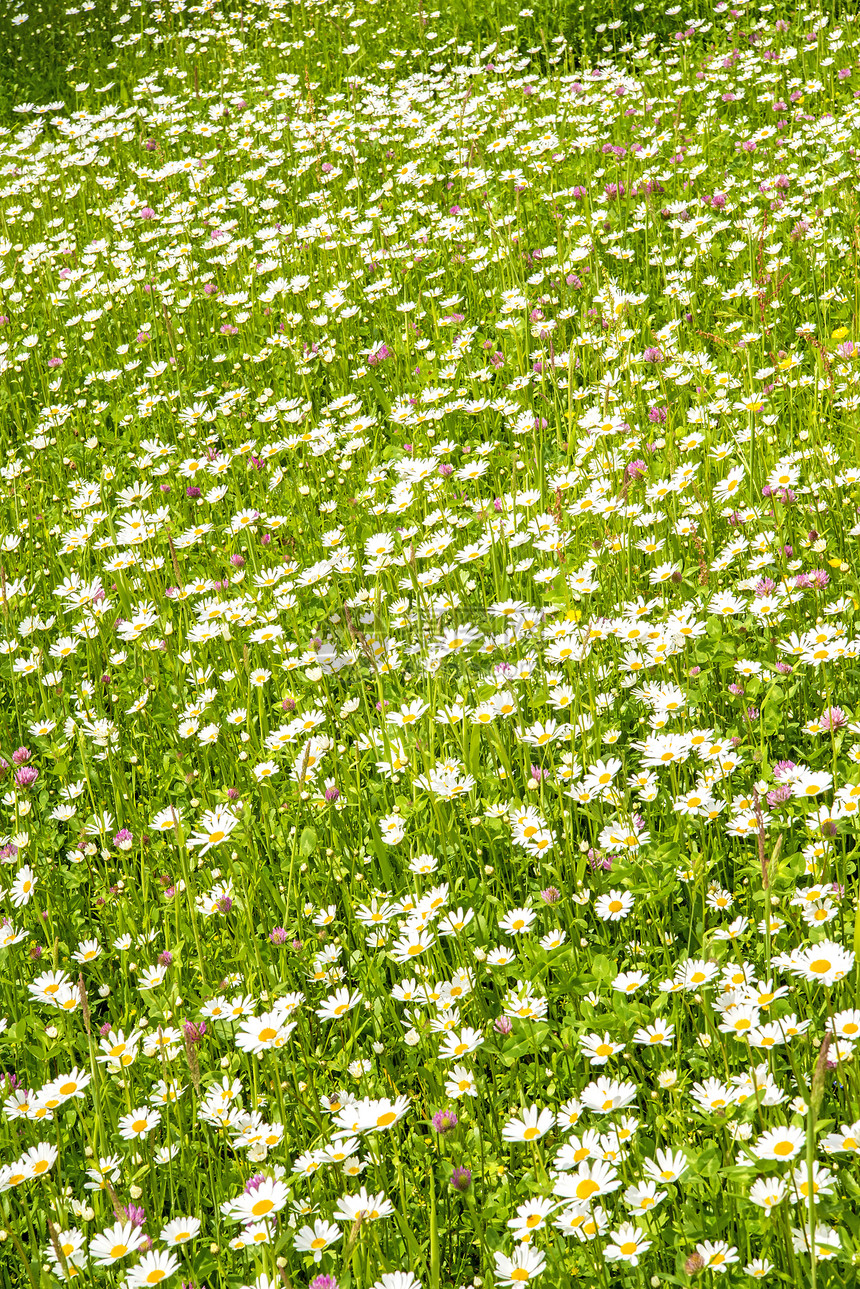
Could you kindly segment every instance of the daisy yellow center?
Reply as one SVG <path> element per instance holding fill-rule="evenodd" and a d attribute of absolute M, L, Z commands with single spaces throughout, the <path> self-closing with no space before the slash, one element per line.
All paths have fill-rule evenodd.
<path fill-rule="evenodd" d="M 581 1200 L 587 1200 L 594 1194 L 599 1191 L 599 1186 L 593 1179 L 587 1178 L 582 1180 L 577 1184 L 576 1191 L 577 1198 Z"/>
<path fill-rule="evenodd" d="M 786 1140 L 784 1140 L 777 1143 L 774 1147 L 774 1154 L 781 1157 L 789 1155 L 793 1153 L 793 1144 Z"/>
<path fill-rule="evenodd" d="M 277 1030 L 271 1027 L 264 1027 L 259 1033 L 259 1040 L 267 1042 L 275 1038 L 277 1033 Z"/>
<path fill-rule="evenodd" d="M 377 1123 L 377 1127 L 386 1127 L 391 1125 L 396 1119 L 396 1114 L 392 1111 L 388 1111 L 379 1116 Z"/>
<path fill-rule="evenodd" d="M 810 971 L 816 974 L 825 974 L 831 967 L 830 961 L 822 958 L 813 960 L 810 964 Z"/>
<path fill-rule="evenodd" d="M 538 1136 L 539 1136 L 539 1128 L 531 1126 L 526 1128 L 523 1134 L 524 1140 L 531 1140 Z"/>
<path fill-rule="evenodd" d="M 258 1200 L 252 1207 L 251 1211 L 254 1217 L 262 1217 L 271 1212 L 274 1207 L 274 1202 L 269 1198 Z"/>
<path fill-rule="evenodd" d="M 636 1241 L 627 1241 L 619 1245 L 620 1250 L 623 1255 L 628 1256 L 635 1254 L 638 1246 Z"/>
<path fill-rule="evenodd" d="M 116 1244 L 111 1248 L 110 1253 L 112 1258 L 118 1258 L 124 1256 L 128 1251 L 128 1247 L 124 1244 Z"/>

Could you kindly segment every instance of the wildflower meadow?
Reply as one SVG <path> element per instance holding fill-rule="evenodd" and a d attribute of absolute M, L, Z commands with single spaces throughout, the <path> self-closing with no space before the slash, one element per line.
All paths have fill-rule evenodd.
<path fill-rule="evenodd" d="M 156 0 L 10 1 L 0 22 L 0 977 L 0 1289 L 50 1289 L 69 1280 L 100 1289 L 420 1289 L 785 1285 L 826 1289 L 860 1284 L 860 850 L 860 19 L 854 5 L 698 0 L 427 7 L 419 1 Z"/>

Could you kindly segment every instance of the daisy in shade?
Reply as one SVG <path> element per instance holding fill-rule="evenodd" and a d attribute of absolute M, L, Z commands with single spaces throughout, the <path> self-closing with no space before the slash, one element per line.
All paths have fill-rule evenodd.
<path fill-rule="evenodd" d="M 141 1107 L 121 1117 L 118 1124 L 120 1135 L 124 1140 L 133 1140 L 147 1135 L 160 1122 L 161 1116 L 157 1110 L 150 1110 L 145 1107 Z"/>
<path fill-rule="evenodd" d="M 90 1257 L 99 1266 L 109 1266 L 135 1251 L 147 1238 L 145 1232 L 138 1226 L 130 1222 L 118 1222 L 92 1239 L 89 1247 Z"/>
<path fill-rule="evenodd" d="M 669 1183 L 677 1181 L 686 1171 L 688 1167 L 688 1160 L 682 1152 L 676 1152 L 658 1149 L 655 1159 L 644 1159 L 643 1168 L 648 1177 L 659 1183 Z"/>
<path fill-rule="evenodd" d="M 559 1205 L 549 1199 L 538 1197 L 518 1206 L 515 1216 L 507 1221 L 507 1226 L 512 1232 L 515 1238 L 524 1243 L 529 1243 L 534 1232 L 544 1226 L 548 1217 Z"/>
<path fill-rule="evenodd" d="M 517 908 L 507 913 L 499 922 L 500 929 L 512 935 L 522 935 L 529 931 L 536 918 L 535 912 L 528 908 Z"/>
<path fill-rule="evenodd" d="M 612 1041 L 608 1033 L 604 1033 L 602 1037 L 596 1034 L 583 1035 L 580 1039 L 580 1047 L 593 1066 L 604 1066 L 612 1056 L 624 1051 L 624 1045 Z"/>
<path fill-rule="evenodd" d="M 806 1146 L 806 1133 L 801 1127 L 788 1126 L 768 1130 L 761 1135 L 753 1147 L 753 1154 L 759 1159 L 783 1161 L 793 1158 Z"/>
<path fill-rule="evenodd" d="M 643 1215 L 653 1209 L 667 1197 L 668 1191 L 658 1190 L 656 1181 L 642 1181 L 634 1186 L 628 1186 L 624 1192 L 624 1200 L 629 1209 L 631 1215 L 638 1216 Z"/>
<path fill-rule="evenodd" d="M 755 1180 L 750 1188 L 749 1197 L 750 1201 L 768 1212 L 775 1208 L 786 1195 L 786 1183 L 779 1177 L 768 1178 L 760 1177 Z"/>
<path fill-rule="evenodd" d="M 855 954 L 830 940 L 823 940 L 817 944 L 807 947 L 792 956 L 791 968 L 796 975 L 805 980 L 824 984 L 829 986 L 838 981 L 844 979 L 853 966 Z"/>
<path fill-rule="evenodd" d="M 602 921 L 618 921 L 626 918 L 634 906 L 634 898 L 629 892 L 612 889 L 606 894 L 601 895 L 595 902 L 595 912 Z"/>
<path fill-rule="evenodd" d="M 199 847 L 199 855 L 203 856 L 226 839 L 237 825 L 239 821 L 226 806 L 219 805 L 213 810 L 204 812 L 197 830 L 187 840 L 186 844 L 189 849 Z"/>
<path fill-rule="evenodd" d="M 359 1115 L 357 1131 L 362 1132 L 377 1132 L 392 1128 L 407 1113 L 410 1107 L 409 1097 L 401 1096 L 392 1101 L 386 1098 L 358 1102 L 356 1108 Z"/>
<path fill-rule="evenodd" d="M 235 1037 L 236 1046 L 241 1050 L 259 1056 L 270 1049 L 282 1047 L 295 1027 L 295 1021 L 285 1024 L 280 1015 L 274 1012 L 268 1012 L 259 1017 L 246 1020 L 239 1028 Z"/>
<path fill-rule="evenodd" d="M 589 1203 L 571 1205 L 554 1221 L 554 1225 L 567 1236 L 574 1236 L 581 1241 L 590 1241 L 604 1233 L 609 1225 L 608 1215 L 603 1208 Z"/>
<path fill-rule="evenodd" d="M 353 991 L 343 988 L 337 990 L 332 995 L 325 999 L 320 1007 L 316 1009 L 316 1015 L 323 1020 L 334 1020 L 342 1018 L 361 1001 L 363 995 L 358 991 Z"/>
<path fill-rule="evenodd" d="M 860 1120 L 851 1125 L 842 1125 L 839 1131 L 832 1132 L 825 1137 L 820 1144 L 827 1154 L 842 1153 L 860 1153 Z"/>
<path fill-rule="evenodd" d="M 590 1203 L 598 1196 L 612 1193 L 620 1187 L 621 1183 L 613 1166 L 602 1161 L 589 1162 L 583 1161 L 575 1172 L 566 1173 L 556 1179 L 553 1193 L 561 1198 L 579 1203 Z"/>
<path fill-rule="evenodd" d="M 614 1110 L 623 1108 L 631 1103 L 636 1097 L 636 1086 L 629 1082 L 622 1082 L 602 1076 L 588 1084 L 582 1092 L 580 1099 L 585 1107 L 597 1113 L 609 1113 Z"/>
<path fill-rule="evenodd" d="M 546 1269 L 546 1260 L 544 1254 L 529 1244 L 521 1243 L 514 1251 L 510 1258 L 500 1252 L 494 1252 L 498 1285 L 519 1285 L 530 1282 L 541 1274 Z"/>
<path fill-rule="evenodd" d="M 176 828 L 178 823 L 182 821 L 182 811 L 177 807 L 167 807 L 157 813 L 151 821 L 149 826 L 153 830 L 161 832 L 166 832 Z"/>
<path fill-rule="evenodd" d="M 166 1251 L 154 1250 L 145 1254 L 137 1265 L 128 1272 L 126 1280 L 126 1289 L 146 1289 L 159 1284 L 176 1273 L 179 1269 L 179 1261 L 175 1255 Z"/>
<path fill-rule="evenodd" d="M 301 1253 L 310 1252 L 315 1262 L 320 1263 L 324 1249 L 341 1239 L 342 1233 L 340 1229 L 332 1223 L 320 1220 L 315 1220 L 313 1226 L 303 1226 L 294 1238 L 294 1248 Z"/>
<path fill-rule="evenodd" d="M 333 1214 L 334 1220 L 352 1223 L 360 1215 L 364 1221 L 376 1221 L 393 1213 L 393 1206 L 383 1193 L 369 1194 L 363 1186 L 357 1194 L 342 1196 L 334 1210 Z"/>
<path fill-rule="evenodd" d="M 521 1118 L 514 1118 L 508 1121 L 502 1131 L 503 1140 L 510 1142 L 529 1142 L 538 1140 L 548 1132 L 554 1126 L 555 1116 L 553 1112 L 547 1109 L 540 1110 L 534 1105 L 529 1108 L 525 1109 Z"/>
<path fill-rule="evenodd" d="M 12 904 L 15 908 L 27 905 L 33 893 L 38 880 L 30 865 L 24 865 L 17 873 L 9 892 L 9 897 Z"/>
<path fill-rule="evenodd" d="M 19 1161 L 20 1166 L 27 1170 L 28 1176 L 38 1177 L 50 1171 L 58 1156 L 57 1147 L 48 1143 L 41 1142 L 26 1151 Z"/>
<path fill-rule="evenodd" d="M 605 1247 L 604 1252 L 607 1260 L 625 1262 L 631 1266 L 638 1266 L 640 1256 L 651 1247 L 651 1242 L 644 1238 L 644 1233 L 628 1222 L 620 1225 L 618 1230 L 610 1232 L 610 1242 Z"/>
<path fill-rule="evenodd" d="M 244 1223 L 249 1223 L 271 1217 L 285 1206 L 289 1197 L 286 1186 L 279 1180 L 264 1178 L 236 1198 L 222 1203 L 221 1211 L 225 1216 Z"/>
<path fill-rule="evenodd" d="M 197 1217 L 174 1218 L 164 1226 L 159 1237 L 163 1243 L 169 1246 L 176 1246 L 186 1243 L 195 1238 L 200 1233 L 201 1221 Z"/>
<path fill-rule="evenodd" d="M 707 1241 L 696 1245 L 696 1251 L 704 1262 L 704 1269 L 709 1269 L 718 1273 L 724 1273 L 730 1265 L 739 1261 L 737 1248 L 730 1246 L 724 1241 L 711 1242 Z"/>
<path fill-rule="evenodd" d="M 459 1058 L 470 1054 L 483 1044 L 484 1040 L 479 1031 L 466 1027 L 458 1034 L 446 1034 L 440 1047 L 439 1056 L 440 1060 L 450 1060 Z"/>
<path fill-rule="evenodd" d="M 45 1252 L 56 1273 L 63 1274 L 63 1258 L 69 1273 L 69 1278 L 73 1278 L 80 1273 L 80 1268 L 86 1260 L 86 1255 L 84 1251 L 84 1237 L 82 1233 L 75 1229 L 56 1231 L 55 1240 L 49 1241 Z"/>
<path fill-rule="evenodd" d="M 69 1074 L 59 1076 L 42 1089 L 43 1096 L 49 1094 L 56 1097 L 62 1102 L 71 1099 L 83 1099 L 84 1092 L 91 1080 L 91 1074 L 87 1072 L 81 1072 L 75 1066 Z"/>
<path fill-rule="evenodd" d="M 634 1034 L 634 1042 L 643 1046 L 658 1046 L 671 1047 L 675 1035 L 674 1026 L 658 1019 L 648 1026 L 637 1030 Z"/>

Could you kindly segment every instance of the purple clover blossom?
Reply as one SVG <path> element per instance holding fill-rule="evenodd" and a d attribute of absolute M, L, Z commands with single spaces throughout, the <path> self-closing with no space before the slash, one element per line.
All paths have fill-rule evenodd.
<path fill-rule="evenodd" d="M 780 760 L 773 768 L 773 776 L 779 782 L 790 774 L 796 767 L 796 763 L 790 760 Z"/>
<path fill-rule="evenodd" d="M 193 1046 L 201 1043 L 206 1031 L 206 1026 L 205 1022 L 194 1023 L 190 1021 L 186 1021 L 183 1026 L 183 1033 L 186 1043 Z"/>
<path fill-rule="evenodd" d="M 495 1031 L 503 1037 L 507 1037 L 513 1031 L 513 1024 L 510 1018 L 502 1016 L 495 1021 L 494 1026 Z"/>
<path fill-rule="evenodd" d="M 12 762 L 16 767 L 24 764 L 30 760 L 32 754 L 27 748 L 22 746 L 15 750 L 12 754 Z"/>
<path fill-rule="evenodd" d="M 604 855 L 598 850 L 591 848 L 587 853 L 587 858 L 589 866 L 593 871 L 600 869 L 607 871 L 611 870 L 613 861 L 613 857 L 608 855 Z"/>
<path fill-rule="evenodd" d="M 275 945 L 283 945 L 286 941 L 288 937 L 287 931 L 282 927 L 279 926 L 272 929 L 268 935 L 269 942 Z"/>
<path fill-rule="evenodd" d="M 28 789 L 34 785 L 39 776 L 39 771 L 35 767 L 29 766 L 24 766 L 16 771 L 14 777 L 16 785 L 20 788 L 24 789 Z"/>
<path fill-rule="evenodd" d="M 540 891 L 540 897 L 545 904 L 551 906 L 559 902 L 561 895 L 560 891 L 555 886 L 550 886 Z"/>
<path fill-rule="evenodd" d="M 319 1274 L 313 1278 L 309 1285 L 308 1289 L 339 1289 L 339 1284 L 334 1276 L 327 1274 Z"/>
<path fill-rule="evenodd" d="M 464 1194 L 468 1192 L 471 1186 L 472 1180 L 472 1171 L 467 1167 L 458 1165 L 453 1168 L 449 1183 L 450 1185 L 457 1193 Z"/>
<path fill-rule="evenodd" d="M 628 464 L 626 468 L 626 474 L 628 479 L 637 481 L 643 477 L 647 471 L 647 463 L 641 459 L 636 459 Z"/>
<path fill-rule="evenodd" d="M 144 1208 L 140 1205 L 130 1204 L 120 1209 L 121 1216 L 136 1227 L 142 1228 L 146 1222 L 146 1216 Z"/>
<path fill-rule="evenodd" d="M 326 802 L 333 803 L 339 800 L 341 794 L 339 789 L 335 786 L 331 786 L 326 789 L 324 795 Z"/>
<path fill-rule="evenodd" d="M 451 1132 L 456 1128 L 458 1121 L 457 1115 L 451 1110 L 446 1109 L 436 1112 L 433 1116 L 431 1122 L 433 1128 L 436 1133 L 442 1136 L 446 1135 Z"/>
<path fill-rule="evenodd" d="M 845 712 L 840 707 L 830 707 L 824 710 L 820 718 L 820 722 L 823 730 L 832 733 L 846 725 L 847 719 Z"/>
<path fill-rule="evenodd" d="M 792 798 L 792 790 L 789 785 L 785 784 L 767 793 L 766 799 L 769 806 L 773 808 L 785 803 Z"/>
<path fill-rule="evenodd" d="M 650 347 L 645 349 L 643 356 L 644 361 L 650 363 L 657 364 L 662 362 L 663 358 L 661 350 L 656 347 Z"/>
<path fill-rule="evenodd" d="M 254 1194 L 261 1184 L 267 1180 L 264 1174 L 256 1174 L 247 1181 L 244 1187 L 244 1194 Z"/>
<path fill-rule="evenodd" d="M 383 341 L 382 345 L 367 356 L 368 365 L 374 367 L 378 365 L 386 359 L 392 356 L 392 352 Z"/>

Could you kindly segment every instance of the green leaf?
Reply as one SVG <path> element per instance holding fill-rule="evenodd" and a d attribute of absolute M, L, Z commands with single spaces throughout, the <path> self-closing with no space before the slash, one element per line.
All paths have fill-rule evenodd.
<path fill-rule="evenodd" d="M 299 845 L 299 852 L 302 858 L 308 858 L 316 849 L 318 842 L 318 837 L 315 829 L 309 825 L 304 828 L 301 834 Z"/>

